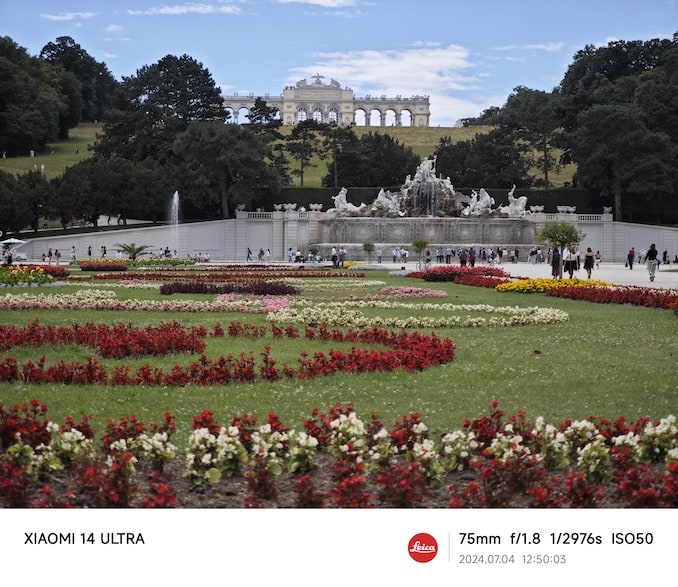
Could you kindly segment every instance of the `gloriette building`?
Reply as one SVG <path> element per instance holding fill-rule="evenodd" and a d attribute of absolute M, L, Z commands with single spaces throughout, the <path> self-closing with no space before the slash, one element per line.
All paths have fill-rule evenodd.
<path fill-rule="evenodd" d="M 335 79 L 325 84 L 323 76 L 316 74 L 311 82 L 304 79 L 284 89 L 282 95 L 276 97 L 266 94 L 262 97 L 268 105 L 279 109 L 283 124 L 292 125 L 311 119 L 321 123 L 367 126 L 429 126 L 430 112 L 429 96 L 417 95 L 407 97 L 370 96 L 356 97 L 352 89 L 340 85 Z M 224 96 L 224 105 L 230 112 L 234 123 L 248 123 L 247 115 L 254 106 L 257 96 L 251 94 L 244 96 L 234 95 Z"/>

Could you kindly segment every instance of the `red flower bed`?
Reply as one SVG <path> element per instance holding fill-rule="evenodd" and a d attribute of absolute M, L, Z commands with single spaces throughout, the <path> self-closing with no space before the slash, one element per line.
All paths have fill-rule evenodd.
<path fill-rule="evenodd" d="M 672 291 L 636 286 L 615 286 L 611 287 L 589 286 L 580 286 L 576 287 L 564 286 L 545 291 L 545 295 L 549 296 L 588 301 L 598 303 L 625 304 L 664 309 L 672 309 L 678 302 L 678 294 Z"/>
<path fill-rule="evenodd" d="M 163 355 L 173 352 L 202 352 L 206 346 L 203 339 L 205 335 L 204 329 L 194 327 L 188 331 L 178 322 L 161 323 L 158 327 L 149 326 L 141 330 L 130 323 L 126 324 L 120 323 L 113 326 L 89 323 L 67 327 L 40 324 L 37 320 L 25 327 L 10 325 L 0 325 L 0 350 L 6 351 L 15 346 L 37 347 L 47 344 L 75 344 L 93 347 L 105 358 L 120 358 L 132 356 Z"/>
<path fill-rule="evenodd" d="M 387 346 L 388 350 L 352 348 L 350 352 L 331 350 L 326 354 L 318 351 L 311 357 L 303 351 L 296 367 L 284 364 L 279 368 L 271 356 L 269 344 L 264 347 L 259 365 L 252 353 L 223 356 L 213 360 L 202 354 L 199 360 L 186 367 L 177 364 L 168 371 L 145 364 L 132 375 L 127 364 L 116 367 L 110 373 L 92 356 L 85 361 L 61 362 L 46 367 L 44 355 L 36 362 L 29 360 L 20 365 L 13 357 L 5 357 L 0 363 L 0 381 L 24 381 L 38 383 L 136 385 L 219 385 L 250 382 L 260 379 L 274 381 L 282 377 L 305 379 L 344 372 L 390 371 L 400 369 L 414 371 L 454 361 L 454 344 L 448 339 L 441 339 L 433 333 L 428 336 L 417 333 L 391 332 L 376 328 L 359 331 L 350 329 L 346 332 L 321 326 L 317 329 L 307 328 L 305 338 L 339 342 L 357 342 L 363 344 Z M 103 356 L 115 358 L 174 352 L 203 352 L 206 329 L 194 327 L 188 333 L 176 322 L 139 330 L 129 325 L 108 326 L 87 324 L 83 327 L 66 328 L 43 326 L 35 322 L 25 328 L 2 326 L 4 351 L 18 344 L 35 347 L 52 342 L 84 344 L 97 347 Z M 235 323 L 228 327 L 229 336 L 259 337 L 264 335 L 263 327 Z M 295 326 L 282 328 L 272 324 L 271 331 L 274 337 L 284 336 L 296 338 L 300 335 Z M 223 336 L 223 329 L 215 327 L 214 336 Z"/>
<path fill-rule="evenodd" d="M 21 265 L 21 267 L 30 270 L 40 270 L 58 280 L 63 280 L 69 277 L 71 272 L 63 266 L 59 265 L 31 264 Z"/>
<path fill-rule="evenodd" d="M 128 270 L 127 266 L 124 262 L 106 261 L 84 261 L 79 264 L 82 271 L 91 271 L 95 272 L 104 271 L 108 271 L 123 272 Z"/>
<path fill-rule="evenodd" d="M 574 468 L 552 472 L 529 452 L 504 461 L 486 456 L 486 449 L 504 432 L 506 423 L 514 424 L 516 431 L 533 427 L 521 412 L 507 419 L 494 401 L 490 415 L 464 422 L 464 429 L 478 431 L 479 448 L 473 450 L 467 470 L 432 471 L 426 460 L 416 458 L 415 443 L 429 436 L 417 413 L 401 417 L 389 431 L 373 413 L 364 438 L 374 442 L 374 432 L 384 429 L 398 451 L 397 458 L 389 458 L 375 468 L 369 466 L 362 456 L 369 447 L 350 444 L 347 451 L 332 451 L 333 435 L 338 421 L 356 412 L 353 404 L 336 404 L 325 414 L 315 408 L 303 428 L 319 441 L 311 469 L 272 469 L 252 440 L 260 429 L 257 417 L 246 413 L 233 415 L 230 420 L 246 453 L 247 465 L 233 474 L 214 481 L 209 490 L 196 492 L 192 481 L 181 475 L 187 460 L 159 452 L 144 453 L 137 441 L 156 435 L 168 446 L 176 429 L 176 418 L 167 412 L 161 424 L 146 424 L 134 415 L 108 421 L 102 437 L 97 443 L 86 414 L 78 424 L 70 415 L 61 426 L 48 425 L 47 407 L 34 399 L 24 404 L 8 407 L 0 403 L 0 507 L 29 507 L 352 507 L 536 507 L 540 508 L 605 507 L 676 507 L 678 503 L 678 462 L 632 465 L 623 458 L 614 457 L 609 464 L 609 481 L 597 482 Z M 77 431 L 90 443 L 89 448 L 63 461 L 58 469 L 38 475 L 30 462 L 30 454 L 50 445 L 64 433 Z M 224 425 L 214 419 L 211 411 L 205 410 L 193 417 L 193 430 L 205 429 L 216 436 Z M 269 431 L 283 436 L 281 451 L 287 454 L 287 427 L 272 411 L 267 418 Z M 646 418 L 630 424 L 621 419 L 614 423 L 588 418 L 608 426 L 607 431 L 642 430 Z M 562 431 L 570 425 L 565 421 L 556 427 Z M 609 437 L 605 442 L 614 449 L 614 443 Z"/>

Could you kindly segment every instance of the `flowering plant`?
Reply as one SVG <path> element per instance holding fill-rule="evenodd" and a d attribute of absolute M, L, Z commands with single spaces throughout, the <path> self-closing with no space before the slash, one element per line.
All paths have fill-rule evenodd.
<path fill-rule="evenodd" d="M 240 472 L 242 466 L 247 460 L 247 452 L 239 438 L 239 430 L 236 426 L 220 427 L 218 434 L 214 434 L 207 428 L 196 428 L 189 437 L 184 476 L 190 478 L 194 484 L 199 485 L 218 482 L 223 475 L 230 476 Z"/>
<path fill-rule="evenodd" d="M 440 448 L 442 463 L 446 470 L 463 470 L 469 467 L 469 462 L 475 455 L 480 445 L 476 439 L 475 433 L 470 430 L 461 429 L 444 434 L 441 439 Z"/>

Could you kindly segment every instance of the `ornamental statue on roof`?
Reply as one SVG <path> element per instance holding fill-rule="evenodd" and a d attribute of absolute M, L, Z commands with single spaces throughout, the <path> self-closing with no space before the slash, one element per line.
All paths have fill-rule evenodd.
<path fill-rule="evenodd" d="M 310 77 L 312 77 L 314 81 L 310 83 L 305 79 L 299 80 L 296 84 L 296 88 L 321 87 L 335 88 L 337 89 L 341 88 L 339 82 L 333 79 L 327 84 L 324 84 L 322 80 L 326 77 L 322 75 L 318 73 Z"/>

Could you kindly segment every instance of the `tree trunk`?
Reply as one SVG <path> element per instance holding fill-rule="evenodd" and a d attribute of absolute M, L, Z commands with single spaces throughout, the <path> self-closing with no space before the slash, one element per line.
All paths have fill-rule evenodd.
<path fill-rule="evenodd" d="M 621 187 L 618 181 L 615 181 L 614 190 L 614 221 L 622 221 L 622 194 Z"/>

